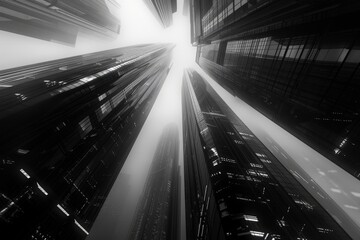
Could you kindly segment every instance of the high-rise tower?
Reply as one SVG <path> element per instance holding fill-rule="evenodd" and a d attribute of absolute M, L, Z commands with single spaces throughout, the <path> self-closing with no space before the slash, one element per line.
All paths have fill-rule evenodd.
<path fill-rule="evenodd" d="M 0 30 L 2 30 L 40 39 L 70 45 L 74 45 L 79 31 L 110 37 L 116 37 L 120 32 L 120 22 L 116 12 L 119 7 L 118 3 L 114 0 L 36 0 L 32 1 L 28 0 L 2 0 L 0 3 Z"/>
<path fill-rule="evenodd" d="M 0 177 L 0 224 L 3 239 L 84 239 L 88 233 L 144 122 L 168 73 L 173 45 L 167 44 L 149 44 L 111 50 L 12 69 L 0 72 L 5 87 L 0 88 L 0 133 L 0 150 L 1 154 Z"/>
<path fill-rule="evenodd" d="M 138 204 L 138 208 L 133 225 L 131 235 L 129 239 L 137 240 L 152 239 L 175 240 L 179 239 L 180 229 L 180 215 L 179 211 L 180 207 L 179 173 L 178 157 L 179 155 L 179 135 L 176 125 L 170 125 L 165 128 L 158 145 L 143 192 L 142 198 Z"/>
<path fill-rule="evenodd" d="M 304 178 L 311 187 L 328 201 L 328 206 L 336 206 L 316 184 L 308 178 L 305 172 L 295 165 L 289 170 L 271 153 L 230 109 L 208 84 L 194 71 L 186 71 L 184 79 L 182 92 L 183 100 L 184 162 L 187 233 L 187 239 L 349 239 L 359 237 L 359 232 L 356 225 L 340 210 L 329 214 L 295 178 Z M 342 227 L 347 228 L 345 232 Z"/>
<path fill-rule="evenodd" d="M 176 12 L 177 10 L 177 1 L 175 0 L 144 0 L 144 1 L 148 7 L 155 17 L 164 28 L 170 27 L 173 23 L 173 18 L 172 14 Z"/>
<path fill-rule="evenodd" d="M 360 10 L 359 1 L 322 1 L 244 0 L 216 1 L 192 1 L 192 43 L 198 44 L 197 63 L 217 81 L 262 113 L 360 180 L 360 163 L 357 159 L 360 153 L 360 127 L 359 68 L 360 58 L 359 21 L 354 21 Z"/>

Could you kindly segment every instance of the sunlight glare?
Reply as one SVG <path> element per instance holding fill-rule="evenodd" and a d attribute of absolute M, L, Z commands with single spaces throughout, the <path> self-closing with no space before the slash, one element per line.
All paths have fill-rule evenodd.
<path fill-rule="evenodd" d="M 174 53 L 174 57 L 176 60 L 177 64 L 183 64 L 187 65 L 194 62 L 195 56 L 196 48 L 191 45 L 190 40 L 190 25 L 189 18 L 178 13 L 173 14 L 174 21 L 173 26 L 165 30 L 166 34 L 166 41 L 176 44 L 176 47 Z"/>
<path fill-rule="evenodd" d="M 177 12 L 173 14 L 173 25 L 168 28 L 164 29 L 152 14 L 143 1 L 144 0 L 117 0 L 121 7 L 120 14 L 121 22 L 121 32 L 118 41 L 126 45 L 130 45 L 146 43 L 173 43 L 177 46 L 174 52 L 174 57 L 178 63 L 188 64 L 194 62 L 196 48 L 190 44 L 190 21 L 188 16 L 182 15 L 182 1 L 178 1 L 178 8 Z"/>

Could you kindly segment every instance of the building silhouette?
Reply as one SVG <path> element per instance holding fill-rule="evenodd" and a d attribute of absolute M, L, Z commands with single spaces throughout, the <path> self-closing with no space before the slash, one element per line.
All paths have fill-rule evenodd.
<path fill-rule="evenodd" d="M 137 212 L 133 224 L 131 235 L 129 239 L 137 240 L 154 239 L 163 239 L 174 240 L 179 239 L 180 229 L 180 207 L 179 170 L 178 160 L 179 152 L 179 135 L 176 125 L 169 125 L 164 129 L 155 154 L 146 183 L 144 187 L 144 191 L 138 206 Z"/>
<path fill-rule="evenodd" d="M 218 82 L 262 113 L 360 180 L 360 162 L 356 159 L 360 152 L 359 84 L 359 65 L 360 61 L 359 22 L 354 20 L 358 14 L 360 6 L 358 1 L 307 1 L 236 0 L 232 1 L 192 1 L 191 9 L 192 43 L 198 45 L 197 60 L 200 66 Z"/>
<path fill-rule="evenodd" d="M 172 14 L 176 12 L 177 10 L 177 1 L 175 0 L 144 0 L 145 3 L 149 9 L 161 25 L 165 28 L 170 27 L 173 23 L 173 18 Z"/>
<path fill-rule="evenodd" d="M 78 32 L 82 32 L 115 38 L 120 32 L 120 21 L 116 16 L 116 11 L 119 7 L 118 3 L 114 0 L 50 0 L 20 1 L 4 0 L 0 2 L 0 30 L 6 31 L 40 39 L 70 45 L 75 45 Z"/>
<path fill-rule="evenodd" d="M 95 53 L 7 70 L 0 73 L 7 85 L 0 88 L 0 133 L 0 150 L 1 154 L 0 175 L 0 225 L 3 239 L 84 239 L 89 231 L 150 111 L 164 81 L 168 73 L 173 45 L 167 44 L 147 44 Z"/>
<path fill-rule="evenodd" d="M 205 80 L 196 72 L 192 70 L 186 70 L 184 77 L 182 92 L 183 100 L 184 167 L 187 239 L 349 239 L 359 236 L 356 226 L 341 210 L 336 217 L 342 223 L 341 227 L 333 218 L 296 179 L 306 175 L 300 168 L 295 166 L 289 170 L 274 156 L 230 109 Z M 326 194 L 314 183 L 308 183 L 320 194 Z M 332 200 L 328 199 L 329 203 L 336 206 Z"/>

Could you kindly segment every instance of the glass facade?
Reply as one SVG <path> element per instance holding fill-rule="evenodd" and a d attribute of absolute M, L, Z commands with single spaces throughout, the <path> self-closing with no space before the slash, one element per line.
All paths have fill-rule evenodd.
<path fill-rule="evenodd" d="M 214 79 L 232 91 L 235 95 L 240 96 L 252 106 L 337 164 L 354 176 L 360 179 L 360 163 L 356 157 L 360 154 L 358 146 L 360 142 L 359 133 L 360 129 L 359 120 L 359 81 L 360 45 L 358 34 L 360 25 L 350 20 L 355 16 L 359 6 L 351 1 L 345 3 L 336 9 L 326 4 L 315 6 L 311 4 L 300 5 L 305 9 L 318 10 L 305 16 L 303 11 L 292 9 L 287 12 L 280 12 L 270 20 L 263 21 L 261 26 L 259 20 L 263 10 L 269 10 L 277 1 L 273 3 L 265 3 L 252 12 L 253 16 L 244 17 L 244 21 L 249 23 L 248 27 L 242 27 L 240 21 L 236 21 L 228 28 L 220 28 L 214 36 L 204 37 L 204 42 L 209 42 L 198 47 L 199 57 L 197 61 Z M 276 22 L 275 19 L 285 14 L 295 14 Z M 254 28 L 250 26 L 259 26 Z"/>
<path fill-rule="evenodd" d="M 189 223 L 188 233 L 198 229 L 197 233 L 202 232 L 201 224 L 196 222 L 194 216 L 206 216 L 205 235 L 193 235 L 193 239 L 326 239 L 351 239 L 332 217 L 324 209 L 305 189 L 297 180 L 299 170 L 289 171 L 275 157 L 253 134 L 245 125 L 230 109 L 207 83 L 194 71 L 188 69 L 183 85 L 183 107 L 185 112 L 184 125 L 184 165 L 203 165 L 202 169 L 205 180 L 194 180 L 205 189 L 212 189 L 213 209 L 209 208 L 209 202 L 205 208 L 196 208 L 193 199 L 202 199 L 203 191 L 192 186 L 186 185 L 186 216 L 194 221 Z M 194 171 L 190 168 L 185 167 L 185 175 L 192 175 Z M 197 140 L 197 145 L 191 144 L 190 139 Z M 198 156 L 190 153 L 198 151 Z M 188 131 L 193 128 L 192 132 Z"/>
<path fill-rule="evenodd" d="M 120 20 L 112 14 L 121 7 L 115 0 L 64 0 L 60 1 L 46 0 L 4 0 L 0 2 L 0 29 L 6 31 L 27 36 L 60 43 L 68 45 L 73 45 L 75 44 L 78 31 L 94 33 L 110 37 L 116 37 L 120 32 Z"/>
<path fill-rule="evenodd" d="M 210 174 L 207 169 L 206 159 L 203 150 L 204 141 L 199 133 L 207 127 L 203 120 L 198 124 L 197 116 L 201 118 L 201 111 L 196 101 L 190 96 L 194 94 L 189 86 L 188 77 L 184 75 L 182 91 L 183 121 L 183 139 L 184 169 L 185 195 L 186 234 L 187 239 L 221 239 L 225 239 L 224 231 L 221 222 L 220 213 L 216 201 L 213 188 L 211 183 Z"/>
<path fill-rule="evenodd" d="M 172 45 L 158 44 L 160 45 L 144 45 L 97 53 L 9 70 L 2 74 L 13 86 L 0 89 L 1 102 L 0 106 L 1 138 L 1 179 L 0 224 L 2 229 L 2 235 L 14 239 L 84 239 L 87 235 L 141 128 L 167 75 L 170 62 Z M 34 78 L 12 81 L 10 79 L 20 79 L 24 75 L 28 75 L 31 70 Z M 76 59 L 81 60 L 74 66 L 70 63 Z"/>
<path fill-rule="evenodd" d="M 148 7 L 155 17 L 164 28 L 170 27 L 173 23 L 173 18 L 172 14 L 176 12 L 177 10 L 177 0 L 144 0 L 145 3 Z"/>
<path fill-rule="evenodd" d="M 174 240 L 179 239 L 180 229 L 180 219 L 179 208 L 180 204 L 179 179 L 179 167 L 178 163 L 179 149 L 179 135 L 176 125 L 170 125 L 165 128 L 158 145 L 144 189 L 143 195 L 138 208 L 131 235 L 129 239 L 139 240 L 148 238 L 153 239 L 163 239 Z"/>

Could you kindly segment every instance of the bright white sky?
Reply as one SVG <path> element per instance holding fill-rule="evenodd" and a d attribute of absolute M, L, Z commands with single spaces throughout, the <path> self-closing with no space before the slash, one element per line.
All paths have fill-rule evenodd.
<path fill-rule="evenodd" d="M 178 36 L 180 35 L 175 33 L 177 28 L 183 28 L 187 23 L 185 19 L 177 13 L 173 17 L 177 19 L 173 26 L 167 29 L 164 29 L 155 18 L 144 3 L 143 0 L 116 0 L 120 3 L 121 7 L 119 14 L 121 17 L 121 32 L 118 40 L 123 44 L 127 45 L 131 45 L 140 43 L 159 42 L 170 42 L 173 40 L 183 41 L 185 36 Z"/>
<path fill-rule="evenodd" d="M 87 240 L 106 239 L 126 239 L 128 232 L 131 228 L 131 220 L 134 215 L 137 203 L 141 194 L 159 139 L 164 127 L 168 124 L 174 123 L 178 126 L 180 139 L 179 156 L 179 162 L 181 169 L 181 176 L 183 172 L 182 139 L 181 91 L 182 78 L 184 65 L 192 65 L 195 61 L 195 48 L 190 45 L 190 26 L 188 17 L 182 16 L 182 1 L 178 0 L 178 12 L 173 14 L 174 22 L 173 26 L 164 30 L 150 12 L 141 0 L 119 0 L 122 6 L 120 15 L 122 16 L 122 30 L 120 38 L 121 42 L 126 45 L 153 42 L 172 42 L 176 44 L 174 51 L 173 65 L 148 117 L 122 169 L 120 174 L 102 208 Z M 181 239 L 185 239 L 185 233 L 184 186 L 182 177 L 181 192 L 181 206 L 182 210 L 181 219 Z M 124 176 L 127 176 L 127 180 L 124 185 Z"/>
<path fill-rule="evenodd" d="M 93 37 L 79 33 L 78 36 L 76 46 L 72 47 L 28 37 L 7 32 L 0 31 L 0 70 L 41 62 L 83 54 L 98 51 L 144 43 L 167 42 L 175 42 L 179 46 L 185 46 L 190 50 L 190 30 L 189 19 L 181 14 L 182 12 L 183 0 L 178 0 L 178 11 L 174 16 L 174 22 L 173 26 L 167 29 L 163 29 L 142 0 L 117 0 L 122 7 L 118 11 L 121 21 L 121 27 L 120 34 L 117 39 L 111 40 L 98 37 Z M 186 56 L 184 47 L 182 56 Z"/>

